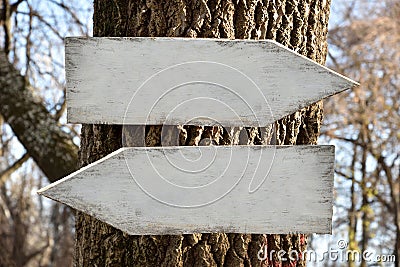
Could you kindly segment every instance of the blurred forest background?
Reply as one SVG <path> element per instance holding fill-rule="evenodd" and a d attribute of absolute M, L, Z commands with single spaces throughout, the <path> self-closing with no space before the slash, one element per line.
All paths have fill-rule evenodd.
<path fill-rule="evenodd" d="M 74 248 L 74 223 L 73 212 L 65 206 L 43 199 L 36 194 L 37 190 L 65 173 L 74 169 L 75 159 L 68 156 L 78 152 L 80 125 L 66 125 L 65 102 L 65 84 L 63 38 L 67 36 L 91 36 L 91 19 L 93 11 L 91 1 L 77 0 L 0 0 L 0 266 L 71 266 Z M 378 254 L 395 255 L 399 260 L 400 246 L 400 60 L 400 0 L 333 0 L 330 21 L 328 66 L 333 69 L 360 82 L 361 86 L 352 91 L 330 98 L 325 104 L 325 117 L 319 144 L 336 144 L 335 196 L 333 236 L 313 235 L 310 239 L 310 248 L 335 247 L 337 240 L 342 239 L 348 241 L 348 249 L 374 251 Z M 390 265 L 364 262 L 359 262 L 356 258 L 354 262 L 324 262 L 323 266 L 349 266 Z M 64 160 L 65 169 L 53 170 L 51 166 L 54 160 Z M 22 133 L 21 128 L 29 129 L 29 135 Z M 45 142 L 55 142 L 48 148 Z M 44 159 L 42 155 L 54 155 Z"/>

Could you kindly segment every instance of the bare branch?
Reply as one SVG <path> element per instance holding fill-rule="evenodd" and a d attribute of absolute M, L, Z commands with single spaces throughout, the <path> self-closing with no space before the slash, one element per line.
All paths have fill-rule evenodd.
<path fill-rule="evenodd" d="M 28 153 L 25 153 L 24 155 L 8 168 L 0 173 L 0 186 L 5 183 L 9 176 L 15 171 L 23 165 L 30 157 Z"/>
<path fill-rule="evenodd" d="M 9 63 L 6 54 L 0 50 L 0 112 L 3 116 L 5 120 L 11 127 L 15 134 L 31 156 L 46 175 L 51 182 L 53 182 L 66 175 L 76 170 L 78 148 L 73 142 L 71 137 L 60 129 L 56 121 L 49 113 L 40 100 L 36 100 L 31 91 L 26 86 L 25 78 Z"/>

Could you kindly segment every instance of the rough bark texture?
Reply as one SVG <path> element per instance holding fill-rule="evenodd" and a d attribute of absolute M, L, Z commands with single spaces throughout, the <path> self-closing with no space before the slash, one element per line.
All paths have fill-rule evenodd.
<path fill-rule="evenodd" d="M 233 0 L 160 0 L 156 1 L 146 0 L 131 1 L 127 0 L 94 0 L 94 36 L 175 36 L 213 38 L 259 39 L 273 39 L 324 65 L 327 49 L 326 39 L 330 0 Z M 261 235 L 216 233 L 170 236 L 129 236 L 109 226 L 86 215 L 78 213 L 76 219 L 76 266 L 272 266 L 304 266 L 304 261 L 282 262 L 276 256 L 272 261 L 268 260 L 261 262 L 256 258 L 260 248 L 266 246 L 268 251 L 291 250 L 304 250 L 306 246 L 305 235 Z M 272 138 L 268 128 L 231 129 L 231 135 L 225 128 L 184 126 L 180 128 L 180 145 L 201 145 L 203 140 L 213 140 L 213 144 L 266 144 Z M 277 144 L 316 144 L 322 119 L 322 103 L 317 103 L 275 123 Z M 82 129 L 80 160 L 82 166 L 101 158 L 121 146 L 122 126 L 84 125 Z M 157 146 L 161 144 L 161 126 L 148 126 L 146 130 L 146 146 Z M 248 137 L 242 138 L 245 132 Z"/>
<path fill-rule="evenodd" d="M 8 60 L 6 53 L 0 50 L 0 112 L 30 156 L 34 159 L 37 164 L 48 178 L 51 183 L 67 175 L 76 170 L 78 159 L 78 148 L 73 142 L 71 137 L 62 131 L 56 120 L 53 118 L 41 101 L 34 94 L 26 80 L 13 66 Z"/>

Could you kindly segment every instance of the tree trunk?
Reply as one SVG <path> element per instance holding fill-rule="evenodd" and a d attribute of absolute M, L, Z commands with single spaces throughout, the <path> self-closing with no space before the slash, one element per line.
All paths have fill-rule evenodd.
<path fill-rule="evenodd" d="M 226 0 L 146 0 L 135 1 L 125 0 L 94 0 L 94 36 L 171 36 L 209 38 L 254 39 L 273 39 L 294 50 L 324 65 L 327 49 L 327 28 L 330 0 L 237 0 L 232 1 Z M 157 236 L 130 236 L 87 215 L 78 212 L 76 218 L 76 252 L 75 265 L 80 266 L 267 266 L 305 266 L 305 261 L 281 261 L 275 253 L 272 261 L 266 260 L 261 262 L 257 257 L 258 251 L 266 246 L 268 252 L 282 249 L 288 252 L 292 250 L 301 251 L 306 248 L 305 235 L 269 235 L 227 234 L 223 233 Z M 322 104 L 318 103 L 275 123 L 277 144 L 316 144 L 322 119 Z M 121 147 L 122 126 L 83 125 L 82 129 L 80 159 L 82 167 Z M 266 144 L 269 133 L 265 129 L 257 128 L 235 129 L 236 133 L 231 139 L 224 129 L 207 127 L 183 126 L 181 132 L 180 145 L 198 145 L 200 140 L 211 137 L 217 145 L 230 144 Z M 155 146 L 160 145 L 161 126 L 146 127 L 146 146 Z M 243 142 L 238 136 L 246 130 L 249 138 Z"/>

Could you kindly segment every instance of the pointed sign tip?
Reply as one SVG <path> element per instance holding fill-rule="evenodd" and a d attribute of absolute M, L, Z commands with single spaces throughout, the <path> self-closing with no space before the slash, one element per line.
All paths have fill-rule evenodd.
<path fill-rule="evenodd" d="M 76 175 L 74 174 L 80 171 L 77 171 L 61 179 L 46 186 L 38 190 L 37 193 L 39 195 L 47 197 L 53 199 L 50 197 L 52 196 L 48 194 L 49 190 L 54 187 L 66 180 L 70 178 L 70 177 Z"/>
<path fill-rule="evenodd" d="M 37 194 L 44 197 L 48 198 L 55 201 L 60 202 L 60 200 L 55 197 L 54 192 L 54 188 L 57 192 L 57 185 L 60 184 L 61 181 L 65 179 L 60 179 L 62 180 L 57 181 L 46 186 L 38 190 L 37 189 Z"/>
<path fill-rule="evenodd" d="M 50 187 L 51 188 L 53 185 L 54 184 L 50 184 L 46 186 L 36 191 L 38 192 L 35 192 L 39 195 L 43 196 L 48 197 L 48 195 L 46 193 Z"/>
<path fill-rule="evenodd" d="M 51 200 L 65 204 L 65 203 L 62 202 L 58 199 L 53 196 L 52 196 L 51 192 L 48 191 L 53 187 L 53 184 L 51 184 L 49 185 L 44 187 L 38 190 L 37 191 L 36 193 L 41 196 L 44 197 L 51 199 Z"/>
<path fill-rule="evenodd" d="M 39 195 L 44 195 L 44 188 L 42 188 L 36 191 L 38 192 L 35 192 Z"/>

